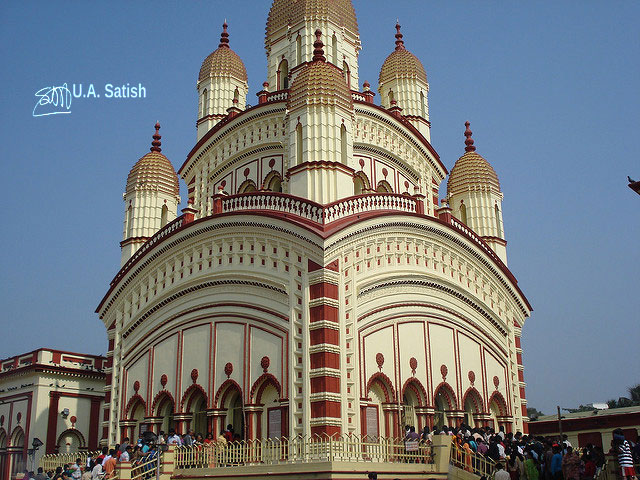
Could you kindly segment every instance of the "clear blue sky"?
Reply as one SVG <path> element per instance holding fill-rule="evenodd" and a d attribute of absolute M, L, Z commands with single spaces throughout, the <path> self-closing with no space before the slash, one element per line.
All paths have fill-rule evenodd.
<path fill-rule="evenodd" d="M 510 266 L 535 309 L 522 334 L 528 404 L 550 414 L 555 405 L 570 406 L 624 395 L 626 387 L 639 382 L 640 308 L 640 198 L 626 186 L 626 175 L 640 179 L 638 148 L 640 100 L 640 2 L 554 1 L 512 2 L 354 0 L 361 33 L 360 78 L 376 86 L 379 68 L 394 46 L 395 20 L 400 18 L 407 47 L 420 58 L 427 69 L 433 145 L 449 169 L 463 152 L 464 120 L 471 120 L 477 149 L 497 170 L 504 194 L 504 218 Z M 44 346 L 93 353 L 106 353 L 106 330 L 93 312 L 119 266 L 123 211 L 122 194 L 129 169 L 148 150 L 156 119 L 162 123 L 163 151 L 178 168 L 195 142 L 196 100 L 195 85 L 201 62 L 218 44 L 222 20 L 228 18 L 231 46 L 244 59 L 249 75 L 251 104 L 265 79 L 264 29 L 270 1 L 238 0 L 193 2 L 3 2 L 0 11 L 1 86 L 0 145 L 5 187 L 1 243 L 0 358 Z M 32 118 L 37 89 L 64 83 L 92 83 L 101 90 L 105 83 L 145 85 L 147 99 L 76 99 L 71 114 Z"/>

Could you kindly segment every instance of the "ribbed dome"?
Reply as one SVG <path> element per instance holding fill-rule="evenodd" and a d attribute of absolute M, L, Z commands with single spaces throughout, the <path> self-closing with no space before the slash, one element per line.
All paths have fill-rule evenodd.
<path fill-rule="evenodd" d="M 230 76 L 238 80 L 246 82 L 248 78 L 245 66 L 240 57 L 230 48 L 229 44 L 226 21 L 223 26 L 219 47 L 204 60 L 200 69 L 198 81 L 214 76 Z"/>
<path fill-rule="evenodd" d="M 466 128 L 465 135 L 467 138 L 465 142 L 466 146 L 466 152 L 457 161 L 451 171 L 447 184 L 447 194 L 450 195 L 466 191 L 470 188 L 481 188 L 488 189 L 496 193 L 500 193 L 500 185 L 498 177 L 492 166 L 482 156 L 475 152 L 475 148 L 469 127 L 469 122 L 465 122 Z"/>
<path fill-rule="evenodd" d="M 151 151 L 138 160 L 129 173 L 126 185 L 126 193 L 130 193 L 137 190 L 146 190 L 157 191 L 174 196 L 179 196 L 179 182 L 178 177 L 171 163 L 167 157 L 161 153 L 161 149 L 160 136 L 158 132 L 160 125 L 157 123 L 155 127 L 156 131 L 152 144 Z"/>
<path fill-rule="evenodd" d="M 396 48 L 386 59 L 381 69 L 379 76 L 379 83 L 380 85 L 397 78 L 404 78 L 417 79 L 427 83 L 427 76 L 424 67 L 418 58 L 406 49 L 404 45 L 403 36 L 400 32 L 400 26 L 398 23 L 396 26 L 397 31 L 396 36 Z"/>
<path fill-rule="evenodd" d="M 354 34 L 358 35 L 358 28 L 356 16 L 351 0 L 274 0 L 269 13 L 266 29 L 266 34 L 267 38 L 279 30 L 279 29 L 288 25 L 294 25 L 305 19 L 316 20 L 330 20 Z"/>
<path fill-rule="evenodd" d="M 322 44 L 319 38 L 320 32 L 316 31 L 316 40 L 313 61 L 302 68 L 295 78 L 290 88 L 290 94 L 288 104 L 288 110 L 293 110 L 302 105 L 309 104 L 320 104 L 340 106 L 348 110 L 353 108 L 352 96 L 341 70 L 326 61 L 323 55 Z"/>

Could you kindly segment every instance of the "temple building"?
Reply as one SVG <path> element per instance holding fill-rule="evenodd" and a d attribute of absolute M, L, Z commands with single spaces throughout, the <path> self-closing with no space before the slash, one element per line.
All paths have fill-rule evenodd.
<path fill-rule="evenodd" d="M 504 427 L 508 431 L 528 431 L 521 345 L 522 328 L 532 309 L 507 264 L 508 221 L 502 215 L 503 196 L 497 173 L 481 154 L 481 139 L 474 139 L 468 122 L 460 131 L 460 159 L 441 159 L 431 143 L 427 72 L 398 25 L 376 25 L 389 31 L 389 54 L 380 69 L 377 98 L 366 80 L 360 85 L 358 58 L 361 47 L 355 10 L 350 0 L 273 0 L 267 21 L 265 42 L 267 69 L 255 106 L 248 106 L 247 70 L 233 48 L 233 25 L 223 24 L 219 45 L 204 60 L 196 78 L 196 142 L 177 171 L 163 152 L 160 125 L 156 123 L 151 149 L 134 164 L 125 183 L 121 267 L 96 310 L 108 333 L 106 392 L 100 435 L 106 445 L 149 431 L 188 430 L 216 435 L 229 423 L 243 439 L 342 434 L 401 437 L 404 426 L 460 425 Z M 187 207 L 178 212 L 181 178 Z"/>

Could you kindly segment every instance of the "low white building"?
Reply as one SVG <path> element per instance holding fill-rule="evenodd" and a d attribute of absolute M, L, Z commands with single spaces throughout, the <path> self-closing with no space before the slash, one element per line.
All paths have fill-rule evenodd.
<path fill-rule="evenodd" d="M 38 465 L 40 457 L 46 453 L 67 453 L 78 451 L 94 450 L 98 447 L 101 408 L 104 398 L 105 374 L 103 370 L 106 357 L 46 349 L 40 349 L 0 361 L 0 479 L 12 478 L 25 469 L 33 470 Z M 37 439 L 42 443 L 31 456 L 29 450 L 38 444 Z"/>

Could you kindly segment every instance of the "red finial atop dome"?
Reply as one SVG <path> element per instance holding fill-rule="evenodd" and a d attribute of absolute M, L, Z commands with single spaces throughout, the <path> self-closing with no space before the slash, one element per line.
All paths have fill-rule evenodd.
<path fill-rule="evenodd" d="M 464 134 L 466 138 L 465 143 L 466 147 L 465 148 L 465 152 L 472 152 L 476 150 L 476 148 L 474 145 L 474 141 L 472 138 L 472 132 L 469 127 L 470 127 L 470 122 L 466 121 L 465 123 L 466 129 Z"/>
<path fill-rule="evenodd" d="M 225 20 L 223 24 L 223 31 L 221 35 L 220 42 L 218 47 L 221 48 L 230 48 L 229 45 L 229 35 L 227 31 L 228 26 L 225 18 Z"/>
<path fill-rule="evenodd" d="M 155 133 L 153 136 L 152 146 L 150 149 L 151 152 L 161 152 L 161 136 L 159 133 L 159 129 L 161 128 L 159 122 L 156 122 L 155 127 Z"/>
<path fill-rule="evenodd" d="M 321 35 L 322 33 L 320 29 L 317 29 L 315 32 L 316 39 L 313 45 L 314 49 L 313 61 L 320 61 L 324 62 L 327 60 L 324 56 L 324 52 L 323 47 L 324 45 L 321 39 Z"/>
<path fill-rule="evenodd" d="M 396 42 L 396 50 L 402 50 L 405 48 L 404 45 L 403 36 L 401 32 L 400 31 L 401 27 L 398 20 L 395 27 L 397 31 L 396 36 L 395 34 Z"/>

